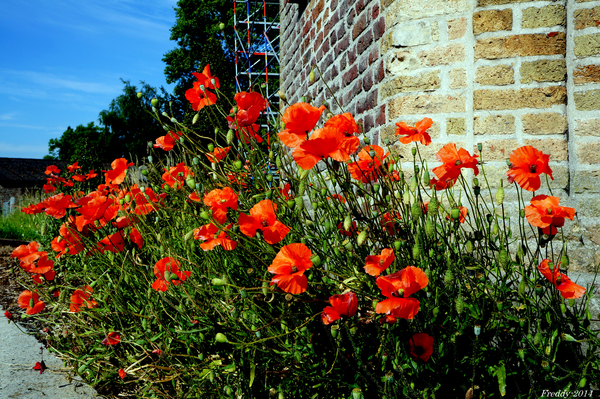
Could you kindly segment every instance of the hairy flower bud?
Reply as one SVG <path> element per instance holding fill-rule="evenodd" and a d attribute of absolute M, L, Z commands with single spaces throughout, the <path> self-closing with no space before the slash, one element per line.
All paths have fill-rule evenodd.
<path fill-rule="evenodd" d="M 461 295 L 456 299 L 455 306 L 456 310 L 458 314 L 461 314 L 463 312 L 464 308 L 464 301 Z"/>
<path fill-rule="evenodd" d="M 501 204 L 502 206 L 503 202 L 505 195 L 504 189 L 503 187 L 499 187 L 497 191 L 495 196 L 496 202 L 496 204 L 500 206 Z"/>
<path fill-rule="evenodd" d="M 437 214 L 439 207 L 439 202 L 437 198 L 438 197 L 432 197 L 428 205 L 428 214 L 433 217 L 435 217 Z"/>

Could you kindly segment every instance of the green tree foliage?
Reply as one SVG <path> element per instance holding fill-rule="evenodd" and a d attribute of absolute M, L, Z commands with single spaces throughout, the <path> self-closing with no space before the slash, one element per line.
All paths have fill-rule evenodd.
<path fill-rule="evenodd" d="M 106 163 L 109 163 L 119 155 L 115 143 L 114 138 L 107 129 L 101 126 L 97 126 L 94 122 L 90 122 L 87 126 L 79 125 L 74 129 L 70 127 L 57 139 L 50 139 L 49 144 L 49 150 L 51 159 L 55 159 L 71 163 L 78 162 L 84 169 L 97 168 Z"/>
<path fill-rule="evenodd" d="M 78 161 L 80 166 L 87 168 L 98 168 L 120 157 L 126 157 L 129 161 L 146 155 L 149 142 L 155 141 L 157 137 L 166 134 L 156 117 L 165 118 L 161 115 L 153 115 L 148 111 L 151 107 L 151 98 L 157 98 L 160 104 L 168 106 L 169 102 L 172 98 L 163 88 L 158 90 L 142 82 L 139 90 L 128 81 L 124 81 L 123 93 L 111 101 L 108 109 L 100 112 L 98 125 L 91 121 L 87 126 L 79 125 L 74 130 L 70 127 L 57 139 L 50 139 L 49 144 L 49 155 L 45 159 L 56 159 L 71 163 Z M 170 114 L 177 117 L 179 107 L 176 106 Z M 138 98 L 138 91 L 143 94 Z"/>
<path fill-rule="evenodd" d="M 163 60 L 166 64 L 165 73 L 167 83 L 175 83 L 174 94 L 185 111 L 191 111 L 191 106 L 185 98 L 185 91 L 192 87 L 195 78 L 192 72 L 201 72 L 205 66 L 209 64 L 213 75 L 219 78 L 221 85 L 220 91 L 224 93 L 226 98 L 232 98 L 235 91 L 234 78 L 235 71 L 233 53 L 225 46 L 225 38 L 234 38 L 233 23 L 233 6 L 230 1 L 222 0 L 180 0 L 176 8 L 176 23 L 171 29 L 171 35 L 170 39 L 176 42 L 177 47 L 166 53 Z M 200 119 L 197 124 L 199 126 L 208 125 L 207 112 L 201 112 Z M 221 32 L 219 25 L 222 21 L 225 25 L 225 29 Z M 194 117 L 191 112 L 189 118 Z"/>

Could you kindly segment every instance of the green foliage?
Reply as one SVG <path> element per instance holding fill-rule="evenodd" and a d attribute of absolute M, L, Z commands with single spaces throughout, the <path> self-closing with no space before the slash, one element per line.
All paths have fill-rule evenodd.
<path fill-rule="evenodd" d="M 79 162 L 80 165 L 87 169 L 94 168 L 98 169 L 102 165 L 114 159 L 119 156 L 118 147 L 115 139 L 106 128 L 95 125 L 92 121 L 86 126 L 80 125 L 73 129 L 69 126 L 59 139 L 50 139 L 49 144 L 49 151 L 51 156 L 56 159 L 70 163 Z"/>
<path fill-rule="evenodd" d="M 16 211 L 8 215 L 0 215 L 0 238 L 22 240 L 37 240 L 41 239 L 40 231 L 41 221 L 42 217 L 32 217 L 18 211 Z"/>

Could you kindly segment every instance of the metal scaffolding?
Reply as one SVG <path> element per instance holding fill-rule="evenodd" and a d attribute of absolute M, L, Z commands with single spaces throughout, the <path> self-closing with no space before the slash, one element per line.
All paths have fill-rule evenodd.
<path fill-rule="evenodd" d="M 279 42 L 280 34 L 279 11 L 279 2 L 251 0 L 233 0 L 234 12 L 234 23 L 235 39 L 234 43 L 235 61 L 235 71 L 236 91 L 251 91 L 256 84 L 262 85 L 268 104 L 265 115 L 275 124 L 277 113 L 272 110 L 270 104 L 277 104 L 279 100 L 278 96 L 279 84 Z"/>

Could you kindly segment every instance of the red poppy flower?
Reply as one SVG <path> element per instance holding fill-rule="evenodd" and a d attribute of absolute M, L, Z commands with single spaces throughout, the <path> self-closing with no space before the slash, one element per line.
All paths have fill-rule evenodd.
<path fill-rule="evenodd" d="M 171 151 L 174 147 L 175 143 L 180 139 L 181 132 L 177 132 L 169 131 L 168 135 L 157 137 L 155 145 L 154 143 L 154 148 L 160 148 L 166 151 Z"/>
<path fill-rule="evenodd" d="M 321 315 L 322 320 L 325 325 L 328 325 L 339 319 L 343 316 L 351 317 L 355 315 L 357 311 L 358 301 L 356 294 L 352 292 L 348 292 L 341 295 L 330 296 L 329 301 L 332 306 L 325 307 Z"/>
<path fill-rule="evenodd" d="M 128 168 L 133 165 L 133 162 L 127 164 L 127 160 L 124 158 L 119 158 L 114 160 L 111 164 L 112 170 L 104 171 L 105 177 L 105 182 L 108 186 L 108 184 L 120 184 L 124 181 L 125 177 L 125 173 Z"/>
<path fill-rule="evenodd" d="M 343 226 L 343 222 L 340 222 L 337 227 L 339 233 L 345 236 L 351 237 L 351 236 L 359 234 L 356 221 L 352 221 L 351 225 L 350 230 L 345 230 Z"/>
<path fill-rule="evenodd" d="M 78 164 L 78 162 L 76 162 L 71 165 L 69 165 L 68 164 L 67 169 L 69 173 L 73 173 L 76 170 L 81 168 Z"/>
<path fill-rule="evenodd" d="M 99 226 L 104 226 L 111 220 L 116 218 L 119 207 L 119 205 L 114 203 L 114 200 L 105 196 L 96 194 L 99 192 L 95 192 L 85 197 L 81 198 L 77 201 L 80 206 L 76 211 L 82 215 L 75 218 L 78 231 L 82 231 L 84 226 L 92 224 L 97 221 L 99 222 Z"/>
<path fill-rule="evenodd" d="M 346 203 L 346 201 L 344 197 L 338 194 L 334 194 L 330 197 L 327 197 L 327 200 L 334 199 L 335 199 L 339 200 L 342 204 Z"/>
<path fill-rule="evenodd" d="M 122 230 L 115 233 L 105 237 L 97 244 L 97 248 L 103 255 L 107 251 L 115 253 L 121 253 L 124 249 L 125 243 L 123 234 Z"/>
<path fill-rule="evenodd" d="M 41 375 L 47 368 L 47 366 L 46 366 L 44 361 L 43 360 L 40 362 L 36 362 L 36 363 L 32 369 L 35 370 L 39 370 Z"/>
<path fill-rule="evenodd" d="M 123 379 L 126 377 L 126 373 L 121 367 L 118 371 L 119 376 L 122 380 Z"/>
<path fill-rule="evenodd" d="M 81 238 L 74 227 L 72 227 L 72 224 L 63 223 L 59 229 L 59 236 L 54 238 L 51 244 L 51 248 L 55 251 L 60 253 L 55 257 L 59 257 L 67 252 L 72 255 L 78 254 L 80 252 L 85 248 L 82 242 L 81 243 Z"/>
<path fill-rule="evenodd" d="M 131 233 L 130 231 L 129 237 L 132 242 L 137 245 L 140 250 L 143 246 L 144 241 L 143 238 L 140 233 L 136 228 L 132 228 Z"/>
<path fill-rule="evenodd" d="M 145 215 L 151 212 L 156 210 L 158 206 L 163 204 L 163 201 L 166 196 L 166 193 L 162 193 L 158 195 L 150 188 L 146 188 L 142 193 L 141 189 L 134 186 L 129 192 L 131 197 L 135 202 L 135 209 L 133 209 L 133 213 L 137 215 Z"/>
<path fill-rule="evenodd" d="M 18 304 L 20 308 L 26 309 L 26 315 L 34 315 L 43 311 L 45 307 L 45 303 L 40 300 L 39 296 L 36 292 L 32 292 L 28 290 L 24 290 L 18 298 Z"/>
<path fill-rule="evenodd" d="M 250 216 L 240 213 L 238 223 L 241 232 L 249 237 L 255 237 L 257 229 L 261 231 L 266 242 L 272 245 L 278 243 L 289 233 L 291 229 L 276 219 L 276 215 L 277 205 L 267 198 L 253 206 L 250 210 Z"/>
<path fill-rule="evenodd" d="M 154 267 L 154 274 L 158 279 L 152 284 L 152 288 L 158 291 L 167 291 L 169 283 L 173 283 L 175 286 L 186 280 L 191 275 L 190 271 L 179 271 L 180 262 L 171 257 L 165 257 L 157 262 Z"/>
<path fill-rule="evenodd" d="M 419 308 L 419 301 L 414 298 L 409 298 L 410 295 L 425 287 L 428 283 L 428 278 L 422 270 L 413 266 L 409 266 L 404 269 L 386 276 L 381 276 L 377 278 L 376 282 L 382 293 L 387 299 L 376 304 L 376 313 L 381 313 L 406 319 L 413 319 L 418 312 Z"/>
<path fill-rule="evenodd" d="M 211 250 L 217 246 L 221 245 L 224 250 L 232 250 L 236 248 L 237 242 L 231 239 L 224 230 L 219 231 L 218 227 L 211 223 L 207 224 L 198 229 L 194 230 L 194 239 L 204 241 L 199 246 L 205 251 Z M 231 228 L 231 225 L 227 225 L 226 229 Z"/>
<path fill-rule="evenodd" d="M 102 346 L 103 345 L 110 346 L 116 345 L 120 343 L 120 334 L 119 334 L 115 332 L 110 332 L 106 338 L 101 341 Z"/>
<path fill-rule="evenodd" d="M 92 170 L 90 170 L 88 174 L 85 175 L 87 181 L 88 180 L 92 179 L 98 176 L 97 172 L 96 174 L 93 168 Z"/>
<path fill-rule="evenodd" d="M 40 252 L 40 257 L 37 261 L 37 266 L 34 262 L 25 264 L 21 263 L 21 267 L 28 273 L 41 274 L 45 274 L 51 271 L 54 265 L 54 261 L 48 259 L 46 252 Z"/>
<path fill-rule="evenodd" d="M 21 267 L 25 264 L 30 264 L 39 258 L 42 254 L 39 250 L 39 243 L 34 241 L 26 245 L 22 245 L 13 250 L 10 256 L 12 258 L 16 258 L 20 260 Z"/>
<path fill-rule="evenodd" d="M 385 228 L 387 230 L 388 234 L 393 235 L 396 233 L 396 229 L 398 228 L 398 222 L 401 218 L 400 214 L 397 212 L 386 212 L 388 213 L 384 213 L 381 217 L 381 226 Z"/>
<path fill-rule="evenodd" d="M 283 197 L 287 200 L 294 198 L 294 197 L 291 193 L 291 187 L 290 183 L 286 183 L 283 188 L 280 188 L 279 190 Z"/>
<path fill-rule="evenodd" d="M 436 155 L 437 159 L 444 164 L 433 169 L 433 173 L 437 176 L 440 181 L 446 181 L 450 180 L 454 182 L 457 180 L 462 168 L 470 168 L 474 170 L 474 174 L 478 175 L 477 159 L 478 155 L 471 156 L 464 148 L 457 149 L 455 143 L 450 143 L 441 148 Z"/>
<path fill-rule="evenodd" d="M 417 333 L 410 339 L 409 344 L 409 351 L 412 357 L 416 359 L 420 359 L 426 362 L 428 361 L 433 352 L 433 346 L 434 338 L 425 333 Z"/>
<path fill-rule="evenodd" d="M 358 155 L 359 161 L 348 164 L 348 170 L 354 179 L 362 181 L 364 183 L 368 183 L 373 181 L 377 181 L 381 173 L 380 169 L 384 160 L 390 153 L 384 153 L 384 150 L 380 146 L 374 145 L 370 145 L 363 148 Z M 371 151 L 373 151 L 373 155 L 370 155 Z"/>
<path fill-rule="evenodd" d="M 360 141 L 356 135 L 359 133 L 358 127 L 353 117 L 350 113 L 345 113 L 340 115 L 335 115 L 325 122 L 324 126 L 325 128 L 332 127 L 338 129 L 342 135 L 340 146 L 347 153 L 351 155 L 356 152 L 360 144 Z"/>
<path fill-rule="evenodd" d="M 4 315 L 8 320 L 12 320 L 13 319 L 13 315 L 8 311 L 6 311 L 5 310 Z"/>
<path fill-rule="evenodd" d="M 342 136 L 340 131 L 336 128 L 327 127 L 316 130 L 309 140 L 305 140 L 296 147 L 293 153 L 293 158 L 302 169 L 307 170 L 311 169 L 320 161 L 330 157 L 338 161 L 342 162 L 350 158 L 346 152 L 347 157 L 341 155 L 344 153 L 341 144 Z"/>
<path fill-rule="evenodd" d="M 546 279 L 555 285 L 565 299 L 576 299 L 581 297 L 587 290 L 573 282 L 569 277 L 559 271 L 560 263 L 551 270 L 550 265 L 551 261 L 548 259 L 544 259 L 538 267 L 538 269 Z"/>
<path fill-rule="evenodd" d="M 51 165 L 47 167 L 44 173 L 47 175 L 54 174 L 58 175 L 61 171 L 62 170 L 58 169 L 56 165 Z"/>
<path fill-rule="evenodd" d="M 79 206 L 71 201 L 72 196 L 61 193 L 50 197 L 43 201 L 45 208 L 45 213 L 50 216 L 59 219 L 66 215 L 66 210 L 72 208 L 78 207 Z"/>
<path fill-rule="evenodd" d="M 426 117 L 420 121 L 416 123 L 414 127 L 408 125 L 404 122 L 396 123 L 397 128 L 395 135 L 404 135 L 404 137 L 399 137 L 399 141 L 404 144 L 408 144 L 412 142 L 416 142 L 420 141 L 423 145 L 428 146 L 431 142 L 431 136 L 425 131 L 431 127 L 433 122 L 432 119 Z"/>
<path fill-rule="evenodd" d="M 235 119 L 239 127 L 251 126 L 256 122 L 262 111 L 266 109 L 267 102 L 259 92 L 247 92 L 243 91 L 235 94 L 234 99 L 238 107 L 238 111 Z"/>
<path fill-rule="evenodd" d="M 382 250 L 381 255 L 371 255 L 367 256 L 365 260 L 366 264 L 364 267 L 366 273 L 372 276 L 378 276 L 391 265 L 395 258 L 394 251 L 390 248 L 386 248 Z"/>
<path fill-rule="evenodd" d="M 21 212 L 31 215 L 40 214 L 38 213 L 44 212 L 45 206 L 45 205 L 43 202 L 36 204 L 30 204 L 29 206 L 21 208 Z"/>
<path fill-rule="evenodd" d="M 211 163 L 216 163 L 225 158 L 230 150 L 230 147 L 226 147 L 224 148 L 215 148 L 215 149 L 213 153 L 207 153 L 205 154 Z"/>
<path fill-rule="evenodd" d="M 165 168 L 165 172 L 162 176 L 162 180 L 164 181 L 163 188 L 165 184 L 172 188 L 183 188 L 185 181 L 189 175 L 193 176 L 193 173 L 189 167 L 185 166 L 185 162 L 182 162 L 173 167 L 170 167 L 168 171 Z"/>
<path fill-rule="evenodd" d="M 215 220 L 222 224 L 226 223 L 227 215 L 227 207 L 237 211 L 238 201 L 238 196 L 229 186 L 222 189 L 214 189 L 204 196 L 204 204 L 210 207 L 212 211 L 212 215 Z"/>
<path fill-rule="evenodd" d="M 575 213 L 575 209 L 573 208 L 559 206 L 560 198 L 543 195 L 534 196 L 530 201 L 531 205 L 525 207 L 525 215 L 529 223 L 534 226 L 542 229 L 543 234 L 552 235 L 557 234 L 557 227 L 562 227 L 566 218 L 573 220 Z"/>
<path fill-rule="evenodd" d="M 306 140 L 308 132 L 310 132 L 315 126 L 320 118 L 322 113 L 325 109 L 325 106 L 323 106 L 316 108 L 307 103 L 297 103 L 285 109 L 282 121 L 285 125 L 285 130 L 277 134 L 283 144 L 291 148 L 296 148 Z"/>
<path fill-rule="evenodd" d="M 529 191 L 537 191 L 541 186 L 540 174 L 547 173 L 553 180 L 552 171 L 548 165 L 549 159 L 549 155 L 545 154 L 531 146 L 523 146 L 513 151 L 509 157 L 509 161 L 511 165 L 507 173 L 508 178 L 511 183 L 514 181 L 523 189 Z"/>
<path fill-rule="evenodd" d="M 198 111 L 204 107 L 215 104 L 217 100 L 216 95 L 208 90 L 209 89 L 213 90 L 220 87 L 219 81 L 217 77 L 211 76 L 210 67 L 208 64 L 204 69 L 202 73 L 192 73 L 197 79 L 197 81 L 193 83 L 193 87 L 187 90 L 185 94 L 186 99 L 192 104 L 194 111 Z M 214 85 L 212 82 L 214 80 Z"/>
<path fill-rule="evenodd" d="M 453 187 L 456 181 L 452 180 L 448 180 L 444 181 L 438 180 L 435 178 L 431 178 L 430 182 L 430 186 L 431 188 L 435 188 L 436 191 L 438 191 Z"/>
<path fill-rule="evenodd" d="M 91 309 L 97 307 L 98 303 L 91 299 L 91 295 L 94 289 L 87 285 L 82 288 L 74 291 L 70 298 L 70 312 L 79 312 L 82 308 L 86 307 Z"/>
<path fill-rule="evenodd" d="M 271 279 L 271 285 L 275 284 L 285 292 L 293 294 L 298 294 L 306 291 L 307 287 L 307 279 L 303 272 L 312 267 L 312 263 L 311 259 L 312 253 L 308 247 L 301 243 L 294 243 L 282 247 L 267 270 L 271 273 L 276 275 Z"/>

